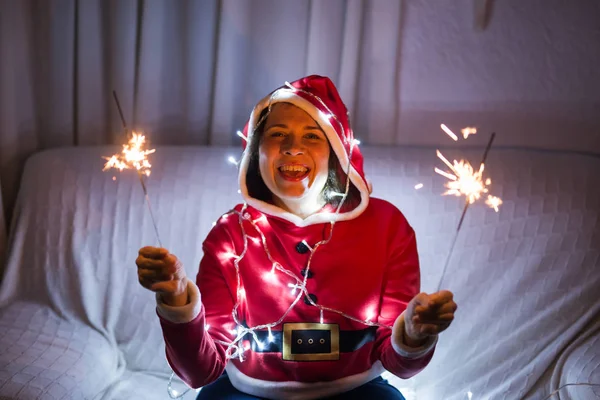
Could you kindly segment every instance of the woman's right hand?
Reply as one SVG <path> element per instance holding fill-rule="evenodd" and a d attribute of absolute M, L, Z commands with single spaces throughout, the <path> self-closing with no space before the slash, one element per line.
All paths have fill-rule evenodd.
<path fill-rule="evenodd" d="M 187 304 L 187 277 L 182 263 L 174 255 L 169 253 L 167 249 L 147 246 L 140 249 L 136 262 L 138 269 L 138 279 L 141 285 L 147 289 L 160 294 L 163 302 L 171 306 L 182 306 Z"/>

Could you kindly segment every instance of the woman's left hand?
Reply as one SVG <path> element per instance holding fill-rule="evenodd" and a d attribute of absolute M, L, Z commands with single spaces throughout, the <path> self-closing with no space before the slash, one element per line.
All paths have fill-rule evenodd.
<path fill-rule="evenodd" d="M 447 290 L 443 290 L 432 294 L 420 293 L 410 301 L 404 314 L 405 330 L 405 337 L 408 345 L 417 345 L 422 342 L 430 336 L 438 334 L 448 328 L 454 318 L 454 313 L 457 309 L 457 305 L 453 300 L 453 293 Z"/>

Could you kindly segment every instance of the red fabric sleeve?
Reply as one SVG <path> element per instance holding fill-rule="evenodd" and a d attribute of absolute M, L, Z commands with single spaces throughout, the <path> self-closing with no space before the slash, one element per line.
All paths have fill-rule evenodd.
<path fill-rule="evenodd" d="M 390 229 L 388 233 L 389 243 L 388 250 L 389 254 L 384 281 L 384 287 L 382 293 L 381 306 L 378 318 L 379 323 L 388 326 L 392 326 L 396 320 L 405 310 L 409 301 L 420 292 L 420 274 L 416 240 L 414 232 L 402 214 L 398 211 L 391 220 Z M 435 346 L 421 357 L 415 358 L 408 358 L 397 353 L 392 346 L 392 329 L 381 327 L 376 332 L 375 353 L 386 370 L 403 379 L 407 379 L 415 375 L 423 369 L 432 358 Z"/>
<path fill-rule="evenodd" d="M 203 244 L 203 255 L 196 281 L 201 294 L 202 307 L 199 315 L 191 321 L 186 323 L 174 323 L 160 317 L 166 348 L 166 353 L 169 363 L 173 370 L 185 383 L 194 388 L 202 387 L 216 380 L 223 372 L 227 362 L 226 355 L 227 346 L 216 342 L 218 340 L 230 343 L 234 337 L 231 332 L 234 328 L 233 318 L 231 314 L 234 304 L 234 298 L 235 288 L 229 287 L 223 273 L 227 269 L 234 271 L 232 254 L 234 250 L 230 236 L 223 225 L 217 225 L 209 234 Z"/>

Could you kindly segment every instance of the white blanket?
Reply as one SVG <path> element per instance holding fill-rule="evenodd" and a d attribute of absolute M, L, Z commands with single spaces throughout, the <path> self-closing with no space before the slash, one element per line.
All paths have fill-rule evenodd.
<path fill-rule="evenodd" d="M 586 156 L 515 150 L 492 149 L 486 168 L 492 178 L 491 192 L 505 200 L 498 214 L 481 203 L 470 206 L 442 286 L 454 291 L 459 308 L 454 325 L 441 336 L 432 364 L 414 379 L 394 383 L 422 399 L 466 400 L 470 390 L 473 399 L 541 399 L 559 385 L 571 382 L 600 382 L 600 303 L 599 299 L 600 278 L 600 160 Z M 118 147 L 57 149 L 36 155 L 27 165 L 15 214 L 15 223 L 9 245 L 9 258 L 0 290 L 0 397 L 16 398 L 165 399 L 169 373 L 152 294 L 138 286 L 134 261 L 140 246 L 157 244 L 139 181 L 133 172 L 102 172 L 102 157 L 119 151 Z M 228 155 L 239 156 L 239 149 L 162 147 L 152 159 L 153 169 L 147 184 L 162 243 L 182 259 L 190 276 L 195 276 L 201 254 L 201 242 L 218 216 L 240 201 L 236 183 L 236 167 L 226 162 Z M 442 196 L 444 179 L 433 172 L 433 166 L 443 167 L 435 157 L 435 148 L 364 148 L 368 176 L 373 180 L 374 195 L 394 202 L 406 215 L 416 231 L 422 266 L 422 286 L 425 291 L 435 290 L 462 209 L 463 199 Z M 569 388 L 570 398 L 589 399 L 600 393 L 600 389 Z M 481 151 L 446 151 L 445 155 L 480 162 Z M 46 358 L 67 353 L 56 372 Z M 63 328 L 45 333 L 44 324 Z M 419 190 L 413 188 L 418 182 L 425 186 Z"/>

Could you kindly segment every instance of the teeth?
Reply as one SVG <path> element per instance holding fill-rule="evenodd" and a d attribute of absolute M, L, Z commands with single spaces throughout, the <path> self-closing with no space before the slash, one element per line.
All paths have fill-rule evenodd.
<path fill-rule="evenodd" d="M 281 166 L 280 169 L 282 171 L 291 171 L 306 172 L 308 169 L 302 166 L 298 165 L 283 165 L 285 166 Z"/>

